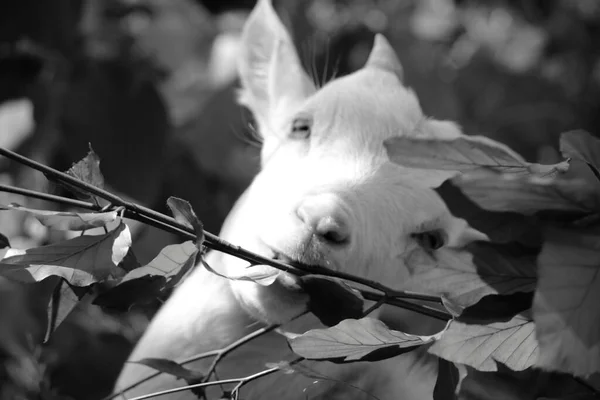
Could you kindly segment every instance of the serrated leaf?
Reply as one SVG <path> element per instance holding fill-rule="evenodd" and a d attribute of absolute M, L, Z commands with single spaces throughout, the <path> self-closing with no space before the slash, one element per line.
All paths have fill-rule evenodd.
<path fill-rule="evenodd" d="M 49 245 L 26 250 L 24 254 L 6 258 L 0 261 L 0 275 L 15 280 L 26 283 L 40 281 L 49 276 L 59 276 L 63 278 L 73 286 L 87 286 L 108 278 L 120 278 L 124 272 L 116 266 L 123 260 L 131 245 L 131 236 L 127 225 L 121 223 L 116 229 L 106 234 L 94 236 L 83 236 Z"/>
<path fill-rule="evenodd" d="M 314 275 L 306 275 L 299 278 L 301 287 L 309 295 L 308 310 L 311 312 L 324 324 L 328 326 L 332 326 L 337 324 L 346 319 L 356 319 L 362 317 L 364 300 L 360 294 L 343 283 L 332 279 Z"/>
<path fill-rule="evenodd" d="M 308 359 L 325 360 L 340 363 L 362 361 L 375 361 L 390 358 L 412 350 L 424 344 L 433 342 L 440 334 L 429 336 L 421 336 L 409 334 L 403 332 L 391 330 L 381 321 L 367 317 L 358 320 L 350 319 L 345 320 L 334 326 L 326 329 L 314 329 L 289 340 L 290 346 L 295 353 Z"/>
<path fill-rule="evenodd" d="M 465 247 L 465 250 L 449 249 L 439 249 L 434 257 L 418 249 L 406 259 L 406 264 L 412 274 L 410 285 L 418 286 L 431 293 L 441 295 L 452 303 L 455 311 L 474 305 L 485 296 L 495 294 L 507 294 L 534 291 L 536 282 L 536 255 L 525 251 L 524 247 L 513 245 L 501 245 L 484 242 L 474 242 Z"/>
<path fill-rule="evenodd" d="M 115 221 L 118 216 L 117 211 L 90 213 L 63 212 L 55 211 L 39 210 L 27 208 L 15 203 L 6 206 L 7 209 L 25 212 L 34 216 L 40 223 L 49 228 L 57 230 L 68 230 L 77 231 L 90 229 L 105 226 L 109 223 Z"/>
<path fill-rule="evenodd" d="M 83 159 L 72 165 L 66 173 L 82 181 L 90 184 L 98 188 L 104 188 L 104 178 L 100 170 L 100 159 L 97 154 L 93 151 L 91 144 L 89 144 L 89 152 Z M 71 191 L 79 198 L 85 200 L 93 198 L 89 193 L 63 181 L 59 181 L 59 183 Z"/>
<path fill-rule="evenodd" d="M 411 168 L 445 170 L 464 172 L 470 172 L 483 169 L 490 169 L 497 172 L 515 175 L 526 175 L 551 176 L 568 169 L 568 164 L 562 163 L 551 165 L 545 165 L 529 163 L 516 153 L 504 145 L 481 136 L 464 136 L 453 139 L 422 139 L 411 137 L 396 137 L 385 141 L 385 146 L 391 161 L 402 166 Z"/>
<path fill-rule="evenodd" d="M 122 282 L 124 282 L 141 277 L 149 275 L 163 276 L 168 278 L 176 275 L 179 271 L 186 263 L 197 252 L 197 248 L 192 241 L 187 241 L 182 243 L 171 245 L 164 247 L 156 257 L 147 264 L 131 271 L 123 278 Z"/>
<path fill-rule="evenodd" d="M 497 371 L 496 361 L 503 363 L 512 370 L 522 371 L 534 365 L 537 359 L 538 351 L 538 346 L 535 336 L 535 325 L 528 316 L 520 314 L 507 321 L 495 322 L 483 325 L 463 323 L 460 318 L 451 321 L 440 339 L 435 342 L 428 351 L 433 354 L 452 362 L 468 365 L 481 371 Z"/>
<path fill-rule="evenodd" d="M 180 379 L 186 380 L 190 384 L 195 381 L 196 383 L 204 377 L 204 374 L 200 371 L 196 371 L 189 369 L 174 361 L 160 358 L 146 358 L 136 361 L 130 361 L 128 362 L 145 365 L 160 372 L 172 375 Z"/>
<path fill-rule="evenodd" d="M 175 197 L 168 197 L 167 204 L 177 221 L 193 229 L 196 234 L 195 244 L 200 250 L 204 240 L 203 224 L 196 215 L 191 205 L 188 201 Z"/>
<path fill-rule="evenodd" d="M 580 160 L 588 164 L 598 179 L 600 179 L 600 141 L 587 132 L 582 130 L 577 130 L 568 132 L 562 134 L 560 140 L 560 150 L 564 157 L 576 159 Z"/>
<path fill-rule="evenodd" d="M 600 371 L 600 233 L 591 231 L 549 230 L 547 237 L 547 241 L 539 258 L 539 282 L 534 301 L 534 317 L 537 327 L 537 338 L 540 344 L 540 356 L 538 364 L 546 369 L 562 371 L 582 376 Z"/>
<path fill-rule="evenodd" d="M 541 211 L 562 211 L 578 213 L 589 213 L 598 209 L 598 195 L 583 179 L 575 180 L 567 180 L 559 177 L 547 178 L 539 178 L 535 176 L 517 176 L 506 174 L 501 174 L 488 170 L 481 170 L 473 173 L 464 174 L 453 179 L 453 183 L 467 196 L 483 209 L 499 212 L 515 212 L 527 215 L 532 215 Z"/>

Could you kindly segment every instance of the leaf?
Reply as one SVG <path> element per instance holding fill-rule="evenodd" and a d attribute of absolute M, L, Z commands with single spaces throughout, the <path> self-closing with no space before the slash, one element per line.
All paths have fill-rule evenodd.
<path fill-rule="evenodd" d="M 143 305 L 152 304 L 158 299 L 166 285 L 167 280 L 164 276 L 152 275 L 154 276 L 147 275 L 125 281 L 110 289 L 100 294 L 94 299 L 93 304 L 103 307 L 125 312 L 130 310 L 133 305 Z"/>
<path fill-rule="evenodd" d="M 7 237 L 1 233 L 0 234 L 0 249 L 4 249 L 5 248 L 10 247 L 10 243 Z"/>
<path fill-rule="evenodd" d="M 537 359 L 538 351 L 538 346 L 535 336 L 535 326 L 529 317 L 520 314 L 507 321 L 495 322 L 483 325 L 473 324 L 467 324 L 461 321 L 461 317 L 451 321 L 440 339 L 435 342 L 428 351 L 433 354 L 455 363 L 465 364 L 482 371 L 498 371 L 496 361 L 503 363 L 512 370 L 521 371 L 534 365 Z"/>
<path fill-rule="evenodd" d="M 345 320 L 334 326 L 326 329 L 314 329 L 289 340 L 290 346 L 295 353 L 308 359 L 326 360 L 339 363 L 361 361 L 377 361 L 393 357 L 412 350 L 424 344 L 433 342 L 440 334 L 429 336 L 419 336 L 391 330 L 381 321 L 367 317 L 358 320 L 350 319 Z"/>
<path fill-rule="evenodd" d="M 124 272 L 116 266 L 123 260 L 131 245 L 131 236 L 127 225 L 121 223 L 116 229 L 106 234 L 94 236 L 83 236 L 49 245 L 26 250 L 25 254 L 13 256 L 0 261 L 0 275 L 15 280 L 26 283 L 40 281 L 49 276 L 60 276 L 72 285 L 77 286 L 87 286 L 108 278 L 119 278 Z"/>
<path fill-rule="evenodd" d="M 509 369 L 501 363 L 496 362 L 498 371 L 488 372 L 479 371 L 470 367 L 466 367 L 466 373 L 460 384 L 459 399 L 493 400 L 528 400 L 536 398 L 537 387 L 536 377 L 538 372 L 531 369 L 517 372 Z"/>
<path fill-rule="evenodd" d="M 97 154 L 93 151 L 91 144 L 89 144 L 89 152 L 83 159 L 72 165 L 70 169 L 66 171 L 67 174 L 84 182 L 92 185 L 100 189 L 104 188 L 104 178 L 100 170 L 100 159 Z M 89 193 L 63 181 L 59 181 L 59 183 L 71 191 L 79 198 L 83 200 L 86 200 L 94 198 Z"/>
<path fill-rule="evenodd" d="M 592 231 L 557 230 L 548 230 L 546 244 L 538 260 L 540 276 L 533 309 L 537 328 L 536 334 L 540 345 L 540 356 L 538 365 L 546 369 L 568 372 L 579 376 L 583 376 L 600 371 L 600 298 L 600 233 Z"/>
<path fill-rule="evenodd" d="M 527 215 L 532 215 L 542 211 L 562 211 L 578 213 L 589 213 L 598 209 L 598 194 L 584 179 L 568 180 L 560 177 L 548 178 L 541 178 L 534 176 L 517 176 L 482 170 L 474 173 L 468 173 L 454 178 L 452 182 L 462 190 L 464 194 L 472 200 L 480 207 L 487 210 L 501 212 L 511 211 Z"/>
<path fill-rule="evenodd" d="M 600 141 L 587 132 L 582 130 L 577 130 L 568 132 L 562 134 L 560 138 L 560 150 L 564 157 L 576 159 L 580 160 L 588 164 L 588 165 L 597 178 L 600 180 Z"/>
<path fill-rule="evenodd" d="M 412 274 L 410 285 L 418 286 L 431 293 L 441 295 L 451 302 L 455 311 L 474 305 L 485 296 L 495 294 L 507 294 L 534 291 L 536 283 L 536 254 L 524 247 L 516 245 L 502 245 L 483 242 L 474 242 L 465 247 L 465 250 L 447 249 L 437 250 L 435 258 L 420 250 L 415 251 L 406 259 L 406 264 Z"/>
<path fill-rule="evenodd" d="M 462 218 L 466 220 L 470 226 L 488 236 L 492 242 L 502 243 L 513 242 L 517 242 L 534 246 L 542 244 L 542 235 L 537 220 L 533 217 L 527 216 L 513 212 L 494 212 L 483 209 L 466 196 L 461 190 L 449 181 L 445 181 L 436 191 L 442 198 L 452 214 L 458 218 Z"/>
<path fill-rule="evenodd" d="M 149 275 L 154 277 L 154 275 L 168 277 L 175 276 L 191 257 L 196 255 L 197 249 L 192 241 L 187 241 L 182 243 L 171 245 L 164 247 L 158 255 L 146 265 L 131 271 L 123 278 L 122 283 L 130 280 Z"/>
<path fill-rule="evenodd" d="M 190 384 L 197 383 L 205 376 L 202 372 L 189 369 L 174 361 L 166 359 L 156 358 L 145 358 L 137 361 L 130 361 L 128 362 L 145 365 L 152 368 L 160 372 L 172 375 L 180 379 L 186 380 Z"/>
<path fill-rule="evenodd" d="M 49 317 L 48 320 L 54 324 L 48 328 L 51 329 L 56 330 L 74 309 L 84 295 L 78 295 L 68 283 L 61 278 L 55 289 L 52 300 L 48 306 L 48 313 Z M 51 335 L 53 332 L 49 330 L 47 335 Z"/>
<path fill-rule="evenodd" d="M 533 175 L 544 176 L 552 176 L 568 169 L 568 164 L 564 162 L 552 165 L 545 165 L 529 163 L 516 153 L 504 145 L 481 136 L 464 136 L 453 139 L 422 139 L 411 137 L 397 137 L 386 140 L 384 144 L 387 150 L 391 161 L 404 167 L 469 172 L 484 169 L 490 169 L 494 171 L 521 176 Z"/>
<path fill-rule="evenodd" d="M 359 319 L 363 314 L 363 309 L 364 301 L 358 292 L 352 289 L 342 282 L 327 278 L 315 275 L 306 275 L 299 278 L 302 289 L 309 295 L 308 310 L 311 312 L 324 324 L 328 326 L 332 326 L 337 324 L 346 319 Z"/>
<path fill-rule="evenodd" d="M 458 400 L 458 396 L 456 394 L 458 384 L 460 380 L 459 372 L 454 364 L 438 357 L 438 374 L 433 393 L 433 400 Z"/>
<path fill-rule="evenodd" d="M 7 209 L 25 212 L 33 215 L 46 227 L 57 230 L 68 230 L 77 231 L 90 229 L 105 226 L 109 223 L 115 221 L 119 215 L 117 211 L 90 213 L 62 212 L 57 211 L 37 210 L 24 207 L 14 203 L 7 206 Z"/>
<path fill-rule="evenodd" d="M 237 275 L 226 275 L 215 270 L 207 263 L 203 261 L 204 267 L 210 272 L 223 278 L 231 280 L 235 280 L 250 281 L 258 284 L 262 286 L 271 286 L 281 275 L 281 271 L 270 266 L 258 264 L 249 266 L 244 273 Z"/>
<path fill-rule="evenodd" d="M 193 228 L 196 234 L 196 238 L 195 243 L 200 251 L 204 240 L 204 236 L 203 225 L 194 212 L 191 205 L 188 201 L 175 197 L 169 197 L 167 204 L 177 221 L 191 228 Z"/>

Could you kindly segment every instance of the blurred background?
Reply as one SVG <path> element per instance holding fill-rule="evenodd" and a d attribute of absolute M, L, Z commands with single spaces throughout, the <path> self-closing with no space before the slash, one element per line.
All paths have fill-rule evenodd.
<path fill-rule="evenodd" d="M 101 165 L 108 189 L 142 204 L 166 213 L 165 200 L 171 195 L 189 200 L 208 231 L 217 232 L 230 207 L 258 170 L 258 148 L 252 136 L 250 115 L 235 104 L 236 73 L 235 66 L 241 29 L 254 0 L 77 0 L 47 1 L 23 0 L 0 4 L 0 145 L 64 171 L 87 153 L 89 142 L 102 160 Z M 558 134 L 571 129 L 585 129 L 594 134 L 600 133 L 600 2 L 596 0 L 509 0 L 487 1 L 441 0 L 274 0 L 275 6 L 291 31 L 306 69 L 321 82 L 359 69 L 368 56 L 375 32 L 383 32 L 395 48 L 404 67 L 406 84 L 414 88 L 427 115 L 459 122 L 467 134 L 488 135 L 511 146 L 531 161 L 556 162 Z M 47 354 L 44 372 L 57 392 L 73 398 L 99 399 L 109 388 L 129 350 L 158 306 L 159 302 L 148 305 L 137 314 L 105 314 L 94 306 L 80 307 L 60 328 L 64 331 L 43 348 Z M 0 232 L 9 238 L 13 247 L 25 248 L 51 242 L 54 236 L 20 213 L 0 212 Z M 180 239 L 152 228 L 134 226 L 135 252 L 142 264 L 150 260 L 164 246 Z M 47 192 L 49 186 L 42 175 L 0 157 L 0 182 Z M 22 289 L 0 280 L 0 325 L 12 324 L 6 304 L 16 305 Z M 58 206 L 0 193 L 0 202 L 54 209 Z M 0 329 L 0 340 L 12 333 Z M 0 368 L 0 381 L 8 374 Z M 0 345 L 0 358 L 7 350 Z"/>

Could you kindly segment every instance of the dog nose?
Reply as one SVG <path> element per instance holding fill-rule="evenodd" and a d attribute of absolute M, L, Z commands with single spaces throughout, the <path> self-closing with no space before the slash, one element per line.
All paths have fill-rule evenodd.
<path fill-rule="evenodd" d="M 332 245 L 344 245 L 349 244 L 351 235 L 350 217 L 343 203 L 339 197 L 333 194 L 320 194 L 308 196 L 301 201 L 296 211 L 298 218 L 302 221 L 303 225 L 321 240 Z"/>

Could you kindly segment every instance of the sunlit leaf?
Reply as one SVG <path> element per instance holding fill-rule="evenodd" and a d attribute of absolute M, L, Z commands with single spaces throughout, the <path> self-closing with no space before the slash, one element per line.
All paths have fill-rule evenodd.
<path fill-rule="evenodd" d="M 187 241 L 182 243 L 171 245 L 164 247 L 158 255 L 146 265 L 131 271 L 123 278 L 122 282 L 148 275 L 155 275 L 167 277 L 175 276 L 190 258 L 195 255 L 197 249 L 192 241 Z"/>
<path fill-rule="evenodd" d="M 539 279 L 538 288 L 534 300 L 534 316 L 537 327 L 537 337 L 540 344 L 540 356 L 538 364 L 546 369 L 562 371 L 579 375 L 585 375 L 600 371 L 600 232 L 587 231 L 551 230 L 548 234 L 546 244 L 539 258 Z"/>
<path fill-rule="evenodd" d="M 411 168 L 445 170 L 464 172 L 470 172 L 482 169 L 487 169 L 508 174 L 525 176 L 529 175 L 546 176 L 552 176 L 569 168 L 566 162 L 553 165 L 544 165 L 525 162 L 523 158 L 506 146 L 487 138 L 478 136 L 463 136 L 458 138 L 448 140 L 432 139 L 422 139 L 411 137 L 397 137 L 386 140 L 385 145 L 391 160 L 399 165 Z"/>
<path fill-rule="evenodd" d="M 483 325 L 462 323 L 460 316 L 457 320 L 452 320 L 440 339 L 435 342 L 429 350 L 429 352 L 452 362 L 468 365 L 482 371 L 497 371 L 496 361 L 501 362 L 511 369 L 520 371 L 534 365 L 537 359 L 538 351 L 538 346 L 535 336 L 535 326 L 529 317 L 520 314 L 507 321 L 495 322 Z"/>
<path fill-rule="evenodd" d="M 364 301 L 358 292 L 352 289 L 343 283 L 332 279 L 314 275 L 308 275 L 300 277 L 300 284 L 309 297 L 308 310 L 314 314 L 324 324 L 328 326 L 332 326 L 337 324 L 346 319 L 355 318 L 360 318 L 363 313 L 363 307 Z"/>
<path fill-rule="evenodd" d="M 0 263 L 0 275 L 15 280 L 27 283 L 40 281 L 49 276 L 60 276 L 72 285 L 77 286 L 87 286 L 108 278 L 118 278 L 124 275 L 124 271 L 116 266 L 123 260 L 131 245 L 131 237 L 128 227 L 122 223 L 116 229 L 106 234 L 94 236 L 83 236 L 49 245 L 26 250 L 24 254 L 5 258 Z"/>
<path fill-rule="evenodd" d="M 430 343 L 438 338 L 440 334 L 429 336 L 417 336 L 398 331 L 391 330 L 381 321 L 367 317 L 358 320 L 348 319 L 341 322 L 335 326 L 325 329 L 314 329 L 289 340 L 290 346 L 295 353 L 308 359 L 328 360 L 334 362 L 340 362 L 371 361 L 387 359 L 412 350 L 426 343 Z"/>
<path fill-rule="evenodd" d="M 82 230 L 86 230 L 98 227 L 106 226 L 107 224 L 116 220 L 118 216 L 117 211 L 102 212 L 94 213 L 61 212 L 55 211 L 39 210 L 27 208 L 14 203 L 5 207 L 9 209 L 26 212 L 34 216 L 45 226 L 52 229 L 61 230 L 72 230 L 77 231 Z"/>
<path fill-rule="evenodd" d="M 406 259 L 406 264 L 412 274 L 411 282 L 425 291 L 443 296 L 459 309 L 468 307 L 475 304 L 485 296 L 495 294 L 509 294 L 519 292 L 527 292 L 535 290 L 536 274 L 535 254 L 520 246 L 512 245 L 500 245 L 484 242 L 474 242 L 463 250 L 451 249 L 439 249 L 434 257 L 423 251 L 416 250 Z"/>

